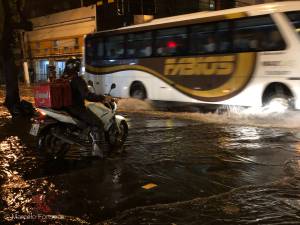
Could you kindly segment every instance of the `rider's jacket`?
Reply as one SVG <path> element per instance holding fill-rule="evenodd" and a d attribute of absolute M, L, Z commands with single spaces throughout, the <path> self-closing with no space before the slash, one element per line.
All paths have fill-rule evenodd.
<path fill-rule="evenodd" d="M 85 100 L 87 100 L 93 102 L 101 102 L 105 100 L 105 96 L 101 95 L 97 95 L 91 92 L 90 92 L 84 79 L 80 76 L 74 76 L 71 81 L 70 84 L 72 92 L 72 107 L 79 108 L 85 108 Z"/>

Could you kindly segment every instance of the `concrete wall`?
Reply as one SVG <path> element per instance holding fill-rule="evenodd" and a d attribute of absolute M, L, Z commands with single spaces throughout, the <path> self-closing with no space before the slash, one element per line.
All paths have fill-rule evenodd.
<path fill-rule="evenodd" d="M 57 39 L 74 36 L 83 35 L 90 33 L 95 31 L 96 27 L 96 10 L 94 5 L 89 7 L 85 7 L 67 11 L 54 14 L 47 16 L 32 19 L 33 27 L 34 25 L 34 30 L 30 32 L 27 32 L 27 38 L 29 42 L 36 41 L 46 40 L 51 39 Z"/>

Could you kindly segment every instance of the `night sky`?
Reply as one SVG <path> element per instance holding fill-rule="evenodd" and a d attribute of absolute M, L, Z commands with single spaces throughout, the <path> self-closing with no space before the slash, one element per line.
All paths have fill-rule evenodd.
<path fill-rule="evenodd" d="M 82 2 L 84 6 L 95 4 L 100 0 L 25 0 L 25 14 L 27 18 L 30 18 L 42 16 L 58 12 L 72 9 L 81 7 Z M 147 5 L 147 2 L 156 2 L 156 6 L 162 7 L 163 8 L 167 7 L 169 11 L 176 11 L 170 14 L 178 14 L 194 12 L 199 10 L 199 6 L 205 10 L 208 8 L 209 2 L 208 0 L 198 1 L 200 0 L 130 0 L 130 4 L 133 6 L 135 5 L 139 5 L 143 2 L 144 5 Z M 228 0 L 226 1 L 221 1 L 222 8 L 229 8 L 234 7 L 234 2 L 238 1 Z"/>
<path fill-rule="evenodd" d="M 77 8 L 81 6 L 81 0 L 41 0 L 24 0 L 26 1 L 25 6 L 25 12 L 28 18 L 38 17 L 41 16 L 54 13 L 61 11 Z M 98 1 L 96 0 L 83 0 L 84 5 L 87 5 L 94 4 Z"/>

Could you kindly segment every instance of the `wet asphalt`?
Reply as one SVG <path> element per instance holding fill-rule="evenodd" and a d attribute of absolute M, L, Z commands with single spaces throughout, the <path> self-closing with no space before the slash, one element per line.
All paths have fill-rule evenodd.
<path fill-rule="evenodd" d="M 29 135 L 30 121 L 25 119 L 11 120 L 4 108 L 0 108 L 0 186 L 0 218 L 3 224 L 169 224 L 300 224 L 300 139 L 300 112 L 293 112 L 287 115 L 277 115 L 257 117 L 252 115 L 229 114 L 175 113 L 152 111 L 127 108 L 124 102 L 120 113 L 128 119 L 129 133 L 125 152 L 112 154 L 104 160 L 93 160 L 74 148 L 63 161 L 48 161 L 42 158 L 35 148 L 35 139 Z"/>

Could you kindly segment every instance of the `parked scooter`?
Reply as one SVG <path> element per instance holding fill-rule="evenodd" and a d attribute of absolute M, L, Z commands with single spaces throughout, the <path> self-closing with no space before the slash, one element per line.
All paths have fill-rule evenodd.
<path fill-rule="evenodd" d="M 48 157 L 53 159 L 64 158 L 72 145 L 76 145 L 81 148 L 90 149 L 92 152 L 92 145 L 91 128 L 89 127 L 81 121 L 73 117 L 68 113 L 64 111 L 55 110 L 47 108 L 36 108 L 37 115 L 33 120 L 33 124 L 29 133 L 37 138 L 37 147 L 40 152 Z M 85 106 L 101 119 L 104 125 L 105 139 L 109 148 L 109 150 L 122 149 L 127 138 L 128 132 L 128 126 L 124 117 L 116 114 L 117 108 L 117 103 L 114 99 L 109 103 L 106 104 L 90 102 Z M 108 96 L 112 89 L 116 88 L 116 84 L 112 84 Z"/>

